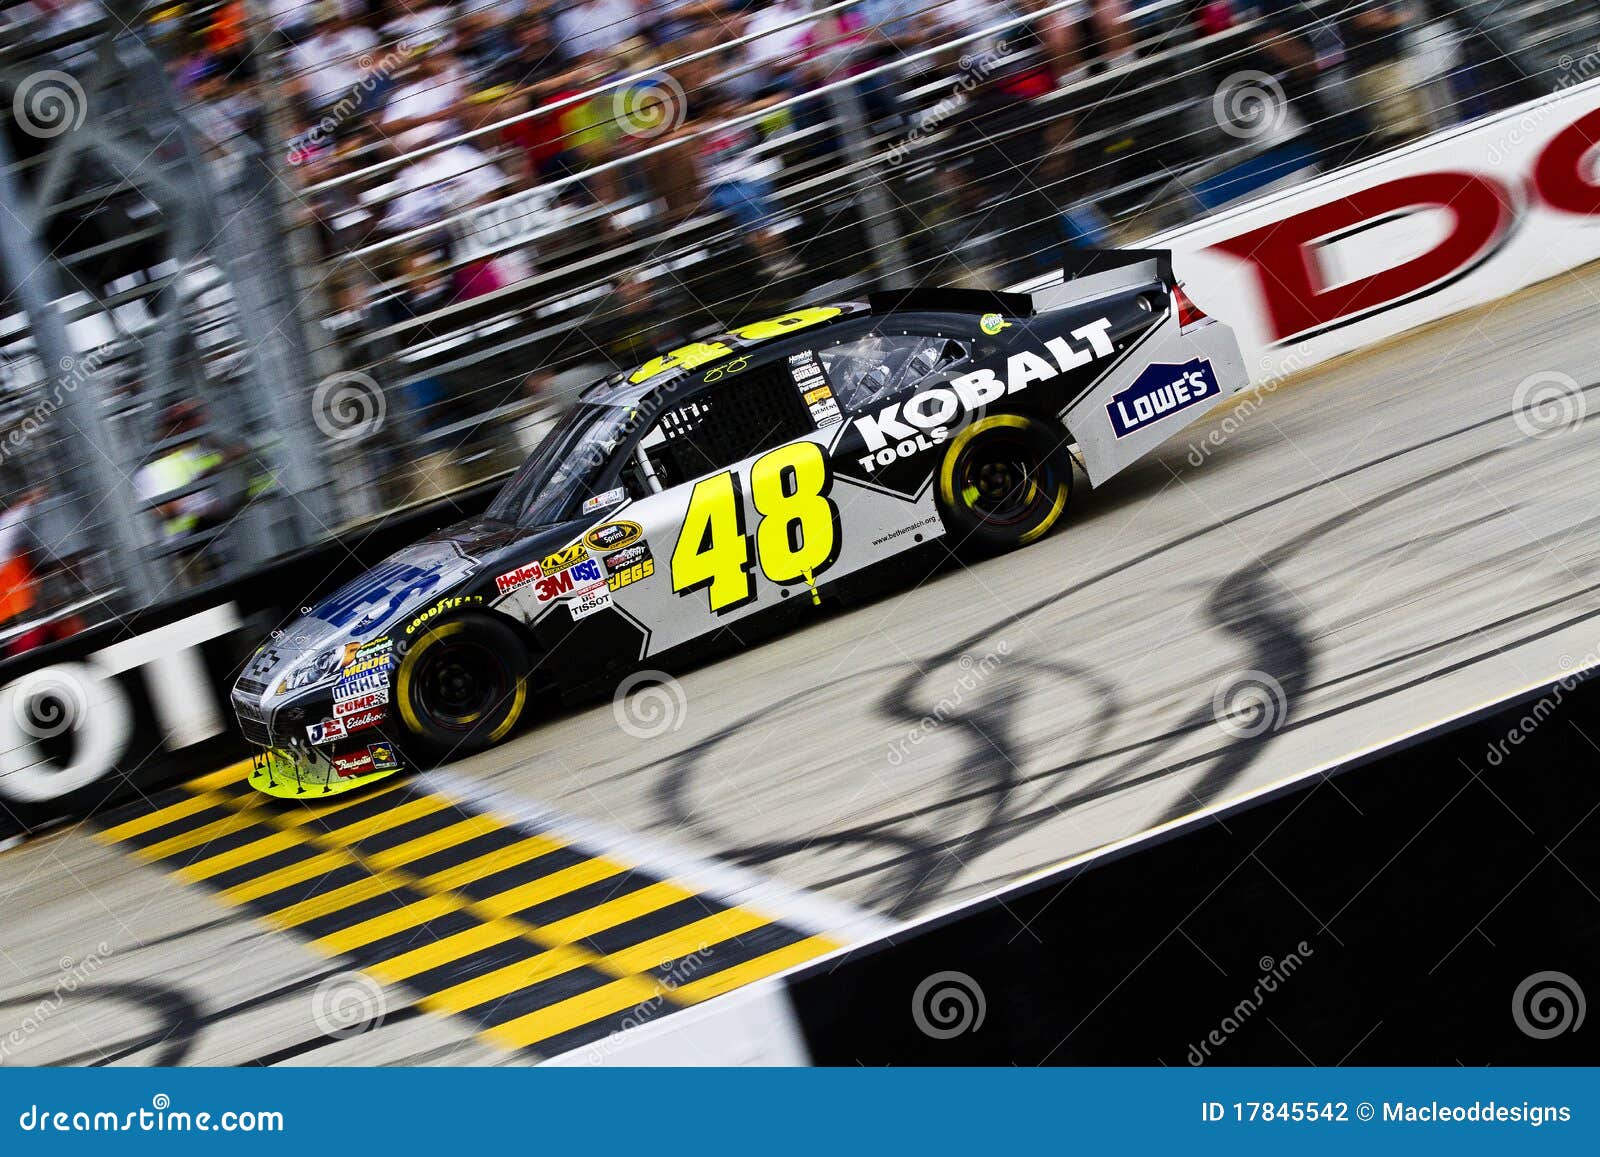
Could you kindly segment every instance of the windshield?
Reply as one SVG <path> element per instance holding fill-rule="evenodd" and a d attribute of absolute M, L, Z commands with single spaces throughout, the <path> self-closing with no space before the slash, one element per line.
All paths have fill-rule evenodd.
<path fill-rule="evenodd" d="M 581 402 L 568 410 L 485 511 L 489 518 L 525 526 L 551 524 L 573 516 L 582 500 L 591 497 L 594 483 L 630 429 L 634 408 Z"/>

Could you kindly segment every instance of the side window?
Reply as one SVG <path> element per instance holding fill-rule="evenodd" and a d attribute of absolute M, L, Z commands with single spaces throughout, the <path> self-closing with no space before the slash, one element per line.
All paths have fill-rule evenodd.
<path fill-rule="evenodd" d="M 970 350 L 965 342 L 946 337 L 897 334 L 869 334 L 817 350 L 828 380 L 848 409 L 861 411 L 930 374 L 958 364 L 969 356 Z"/>
<path fill-rule="evenodd" d="M 640 443 L 661 488 L 670 487 L 728 466 L 808 434 L 814 427 L 812 417 L 783 362 L 769 362 L 746 371 L 727 374 L 716 385 L 666 409 Z"/>

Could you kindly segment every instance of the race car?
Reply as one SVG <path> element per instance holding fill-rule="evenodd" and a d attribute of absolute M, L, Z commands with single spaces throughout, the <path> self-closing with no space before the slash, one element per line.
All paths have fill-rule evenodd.
<path fill-rule="evenodd" d="M 1180 291 L 1166 251 L 1071 251 L 1060 283 L 1028 294 L 946 289 L 876 293 L 864 301 L 809 307 L 697 341 L 599 381 L 585 390 L 479 518 L 440 530 L 347 584 L 270 638 L 247 663 L 231 695 L 244 736 L 262 749 L 248 780 L 265 793 L 292 798 L 349 791 L 413 766 L 467 754 L 504 740 L 527 717 L 610 690 L 630 673 L 692 659 L 728 626 L 784 608 L 800 614 L 884 562 L 938 540 L 960 555 L 993 554 L 1037 542 L 1063 519 L 1078 466 L 1093 486 L 1102 483 L 1247 383 L 1232 331 L 1199 312 Z"/>

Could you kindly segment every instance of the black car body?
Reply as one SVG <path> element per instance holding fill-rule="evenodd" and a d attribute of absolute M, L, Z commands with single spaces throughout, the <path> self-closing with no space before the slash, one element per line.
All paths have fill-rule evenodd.
<path fill-rule="evenodd" d="M 276 795 L 329 794 L 397 771 L 405 761 L 473 750 L 504 738 L 533 705 L 595 693 L 634 669 L 661 665 L 698 647 L 725 626 L 795 601 L 818 604 L 831 587 L 917 545 L 944 537 L 954 549 L 996 551 L 1032 542 L 1054 527 L 1067 503 L 1076 459 L 1091 483 L 1101 483 L 1246 383 L 1232 332 L 1192 311 L 1180 294 L 1165 252 L 1118 251 L 1077 254 L 1062 283 L 1029 295 L 957 290 L 908 291 L 798 311 L 677 349 L 588 388 L 478 520 L 440 530 L 348 584 L 264 644 L 238 680 L 232 698 L 246 736 L 266 751 L 250 782 Z"/>

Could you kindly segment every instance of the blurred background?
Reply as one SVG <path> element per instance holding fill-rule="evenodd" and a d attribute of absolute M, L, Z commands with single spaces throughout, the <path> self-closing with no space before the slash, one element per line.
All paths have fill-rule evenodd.
<path fill-rule="evenodd" d="M 0 0 L 0 660 L 114 616 L 258 570 L 272 559 L 418 504 L 487 484 L 514 467 L 585 384 L 677 344 L 803 303 L 909 284 L 1006 287 L 1050 271 L 1062 245 L 1119 245 L 1600 74 L 1600 9 L 1590 0 L 794 0 L 238 0 L 215 4 L 129 0 Z"/>

